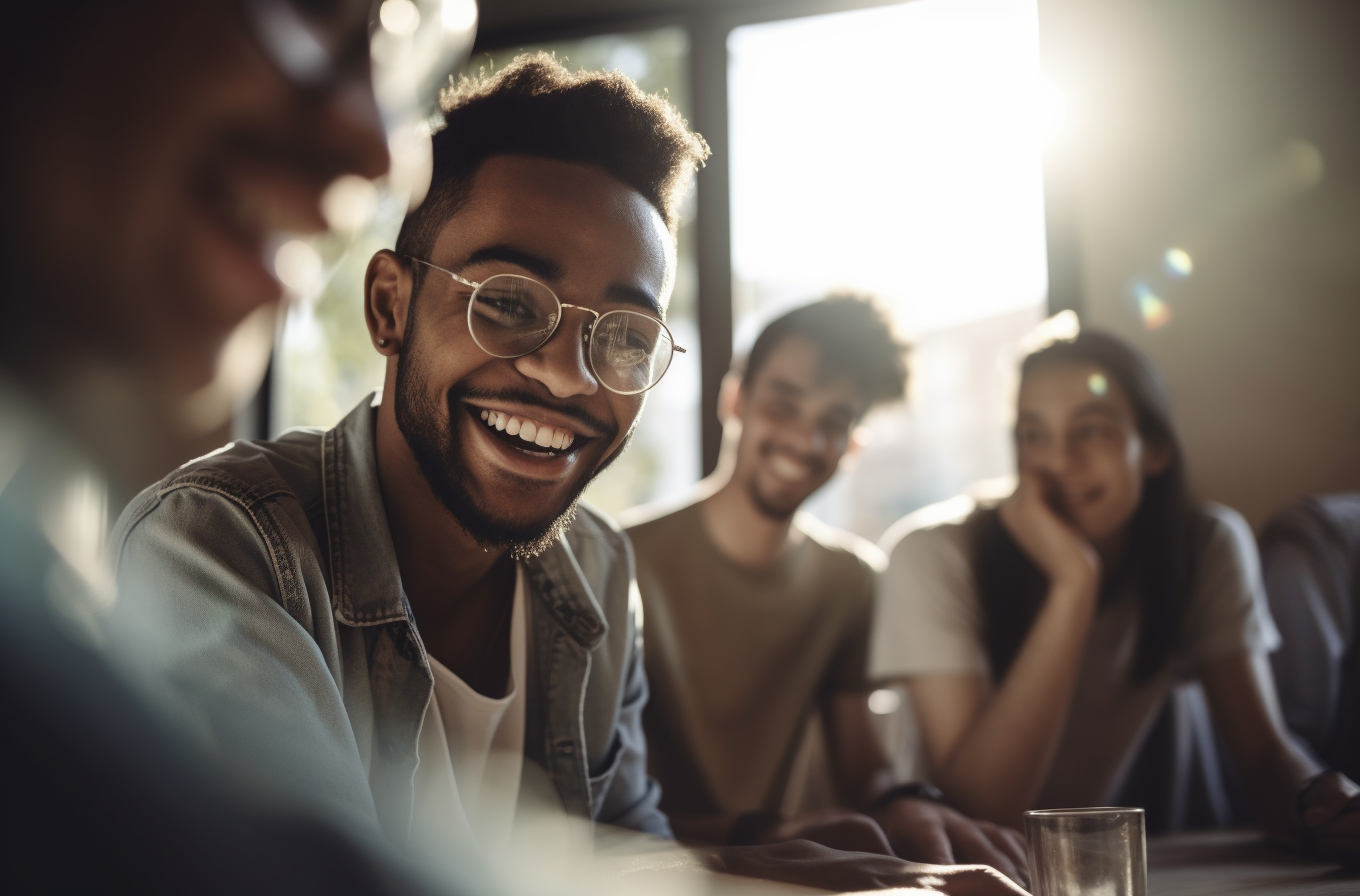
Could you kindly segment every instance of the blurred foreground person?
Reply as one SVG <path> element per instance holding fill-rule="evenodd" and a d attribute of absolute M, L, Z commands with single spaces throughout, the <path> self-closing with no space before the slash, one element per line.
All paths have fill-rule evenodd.
<path fill-rule="evenodd" d="M 164 457 L 185 399 L 210 381 L 218 349 L 243 316 L 279 298 L 279 288 L 260 260 L 273 229 L 319 230 L 321 190 L 340 174 L 376 177 L 388 168 L 386 141 L 369 83 L 367 4 L 334 4 L 332 19 L 310 21 L 290 4 L 198 2 L 24 4 L 7 11 L 11 45 L 0 64 L 7 128 L 3 151 L 3 249 L 6 274 L 0 377 L 0 710 L 4 718 L 0 889 L 15 893 L 416 893 L 433 891 L 329 823 L 231 795 L 162 724 L 161 717 L 123 678 L 98 645 L 91 617 L 117 599 L 102 557 L 107 486 L 130 493 L 149 458 Z M 294 24 L 330 38 L 328 82 L 301 86 L 286 74 L 246 12 L 263 5 L 294 14 Z"/>
<path fill-rule="evenodd" d="M 671 832 L 646 762 L 640 716 L 647 694 L 629 543 L 607 519 L 576 502 L 583 488 L 624 449 L 648 390 L 665 372 L 675 348 L 662 321 L 674 279 L 677 204 L 708 149 L 670 106 L 617 73 L 570 72 L 541 54 L 449 90 L 443 103 L 448 128 L 434 137 L 434 172 L 427 201 L 404 221 L 394 249 L 373 256 L 365 280 L 364 311 L 375 349 L 388 358 L 382 397 L 363 401 L 332 431 L 295 431 L 274 442 L 237 443 L 181 469 L 142 494 L 125 510 L 114 536 L 120 581 L 137 587 L 118 615 L 136 631 L 155 618 L 166 635 L 140 658 L 215 753 L 252 774 L 262 787 L 379 829 L 405 850 L 456 863 L 465 850 L 532 862 L 555 844 L 515 841 L 527 799 L 543 790 L 572 816 L 662 837 Z M 940 870 L 805 844 L 708 853 L 711 867 L 840 890 L 913 884 Z M 942 877 L 950 892 L 1000 892 L 982 870 Z"/>
<path fill-rule="evenodd" d="M 994 865 L 1017 879 L 1024 877 L 1025 851 L 1018 834 L 987 822 L 976 824 L 938 801 L 931 787 L 896 782 L 868 713 L 866 667 L 876 571 L 884 561 L 875 547 L 797 511 L 800 505 L 831 478 L 853 446 L 853 429 L 874 404 L 903 397 L 906 374 L 904 352 L 881 313 L 866 299 L 833 297 L 793 310 L 769 324 L 756 340 L 743 370 L 727 378 L 721 414 L 730 428 L 717 474 L 700 487 L 702 498 L 649 519 L 643 507 L 627 530 L 633 542 L 648 633 L 647 672 L 654 692 L 644 715 L 652 771 L 662 783 L 663 805 L 682 839 L 715 843 L 758 843 L 804 838 L 830 845 L 940 863 L 963 861 Z M 787 819 L 780 815 L 791 767 L 807 720 L 820 709 L 841 804 L 851 808 Z"/>
<path fill-rule="evenodd" d="M 1147 359 L 1125 343 L 1103 333 L 1083 331 L 1051 338 L 1022 362 L 1015 432 L 1019 485 L 999 507 L 982 507 L 954 522 L 885 534 L 890 553 L 871 665 L 875 675 L 906 679 L 937 782 L 955 803 L 979 817 L 1015 824 L 1025 809 L 1107 805 L 1147 728 L 1174 682 L 1197 678 L 1259 819 L 1273 838 L 1346 863 L 1360 863 L 1360 788 L 1339 772 L 1324 772 L 1292 744 L 1283 727 L 1267 654 L 1279 641 L 1265 604 L 1254 540 L 1243 518 L 1224 506 L 1192 502 L 1163 384 Z"/>

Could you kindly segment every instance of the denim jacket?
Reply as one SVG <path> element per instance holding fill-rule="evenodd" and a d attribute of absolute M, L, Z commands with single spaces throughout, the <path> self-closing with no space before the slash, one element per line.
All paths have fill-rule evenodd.
<path fill-rule="evenodd" d="M 274 442 L 237 442 L 183 467 L 135 498 L 116 524 L 111 547 L 122 595 L 110 619 L 113 638 L 136 648 L 129 660 L 218 757 L 264 791 L 313 802 L 380 827 L 401 844 L 410 833 L 419 730 L 434 687 L 428 659 L 401 583 L 377 478 L 374 410 L 366 399 L 332 431 L 293 430 Z M 640 715 L 648 693 L 642 658 L 640 606 L 627 536 L 600 514 L 584 506 L 557 545 L 523 564 L 529 610 L 525 769 L 541 768 L 567 812 L 609 824 L 669 837 L 658 785 L 648 777 Z"/>

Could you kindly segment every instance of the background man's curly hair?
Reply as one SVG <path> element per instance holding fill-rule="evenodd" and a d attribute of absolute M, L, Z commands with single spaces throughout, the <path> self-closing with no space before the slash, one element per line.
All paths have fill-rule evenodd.
<path fill-rule="evenodd" d="M 818 301 L 794 309 L 770 322 L 760 333 L 746 358 L 733 367 L 741 373 L 743 386 L 749 388 L 759 370 L 773 353 L 786 339 L 797 336 L 810 341 L 819 349 L 821 372 L 824 376 L 848 376 L 867 403 L 866 408 L 904 397 L 907 376 L 906 357 L 907 346 L 896 338 L 888 316 L 871 298 L 851 294 L 833 294 Z"/>
<path fill-rule="evenodd" d="M 501 70 L 472 77 L 462 77 L 440 97 L 446 126 L 433 136 L 433 173 L 427 198 L 403 222 L 395 247 L 398 254 L 425 259 L 441 228 L 464 205 L 476 169 L 491 156 L 515 154 L 596 166 L 639 192 L 658 210 L 673 236 L 678 224 L 678 208 L 695 170 L 705 162 L 710 152 L 704 139 L 691 131 L 680 113 L 663 96 L 646 94 L 631 80 L 619 72 L 569 71 L 551 55 L 540 53 L 522 55 Z"/>

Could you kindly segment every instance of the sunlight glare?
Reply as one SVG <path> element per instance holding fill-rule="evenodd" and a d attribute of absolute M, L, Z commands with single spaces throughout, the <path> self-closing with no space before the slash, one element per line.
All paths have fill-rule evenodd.
<path fill-rule="evenodd" d="M 877 293 L 910 334 L 936 330 L 1040 304 L 1048 290 L 1041 178 L 1044 130 L 1060 120 L 1060 97 L 1040 79 L 1035 0 L 919 0 L 911 3 L 739 27 L 729 37 L 732 228 L 733 264 L 737 282 L 738 346 L 759 323 L 742 317 L 743 301 L 771 312 L 837 287 Z M 830 48 L 852 49 L 854 65 L 844 66 Z"/>

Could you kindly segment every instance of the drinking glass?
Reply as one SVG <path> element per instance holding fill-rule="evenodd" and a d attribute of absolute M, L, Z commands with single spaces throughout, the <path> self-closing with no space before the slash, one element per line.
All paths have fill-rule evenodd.
<path fill-rule="evenodd" d="M 1140 808 L 1084 808 L 1027 811 L 1024 815 L 1031 880 L 1034 896 L 1146 896 L 1146 863 L 1144 810 Z"/>

